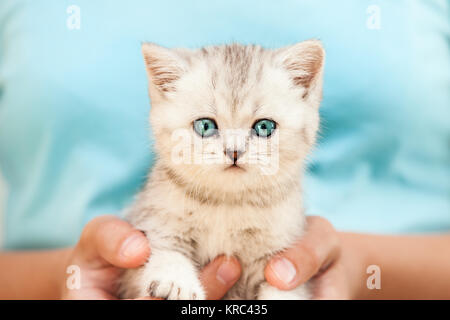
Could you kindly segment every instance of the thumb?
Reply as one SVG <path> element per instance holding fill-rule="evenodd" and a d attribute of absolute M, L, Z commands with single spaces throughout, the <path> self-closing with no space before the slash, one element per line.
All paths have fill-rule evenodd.
<path fill-rule="evenodd" d="M 208 300 L 214 300 L 221 299 L 226 293 L 235 283 L 239 278 L 241 274 L 241 267 L 237 259 L 233 257 L 220 256 L 204 267 L 201 273 L 200 278 L 205 289 Z"/>
<path fill-rule="evenodd" d="M 304 283 L 313 277 L 319 272 L 323 271 L 335 261 L 337 260 L 340 254 L 340 250 L 339 239 L 336 232 L 330 222 L 325 219 L 320 217 L 310 216 L 308 219 L 308 226 L 305 235 L 297 244 L 272 258 L 269 262 L 265 269 L 265 277 L 270 284 L 282 290 L 290 290 Z"/>
<path fill-rule="evenodd" d="M 150 253 L 149 242 L 143 233 L 136 229 L 128 223 L 114 216 L 106 215 L 94 219 L 87 224 L 82 233 L 80 240 L 75 249 L 77 258 L 81 260 L 81 264 L 87 265 L 91 268 L 99 268 L 108 265 L 113 265 L 122 268 L 132 268 L 140 266 L 147 260 Z"/>

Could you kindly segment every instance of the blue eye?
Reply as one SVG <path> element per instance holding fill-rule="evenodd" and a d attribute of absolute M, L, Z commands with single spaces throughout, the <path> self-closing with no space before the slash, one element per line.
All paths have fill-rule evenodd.
<path fill-rule="evenodd" d="M 203 118 L 194 121 L 194 131 L 202 137 L 209 137 L 215 135 L 217 132 L 217 126 L 214 120 L 207 118 Z"/>
<path fill-rule="evenodd" d="M 263 137 L 268 137 L 272 134 L 276 127 L 276 125 L 274 121 L 267 119 L 262 119 L 257 121 L 256 121 L 254 125 L 253 124 L 253 129 L 258 136 Z"/>

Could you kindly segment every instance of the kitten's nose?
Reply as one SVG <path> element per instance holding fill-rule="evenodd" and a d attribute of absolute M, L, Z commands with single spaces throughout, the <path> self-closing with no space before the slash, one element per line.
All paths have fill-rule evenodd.
<path fill-rule="evenodd" d="M 244 152 L 240 150 L 229 149 L 225 149 L 224 154 L 229 157 L 233 162 L 234 163 L 236 163 L 238 159 L 241 155 Z"/>

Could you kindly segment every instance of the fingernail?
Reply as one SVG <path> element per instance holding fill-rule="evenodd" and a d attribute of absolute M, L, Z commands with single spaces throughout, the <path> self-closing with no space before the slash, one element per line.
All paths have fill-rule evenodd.
<path fill-rule="evenodd" d="M 237 267 L 232 263 L 228 261 L 224 261 L 220 266 L 217 271 L 216 276 L 217 280 L 224 284 L 224 285 L 228 285 L 234 282 L 239 276 L 239 271 Z"/>
<path fill-rule="evenodd" d="M 134 234 L 126 239 L 123 243 L 120 251 L 121 255 L 128 258 L 136 255 L 143 250 L 146 250 L 148 247 L 148 241 L 146 237 L 144 237 L 140 234 Z"/>
<path fill-rule="evenodd" d="M 292 263 L 288 259 L 284 258 L 276 258 L 270 265 L 270 267 L 278 279 L 288 285 L 289 284 L 293 281 L 296 275 L 296 269 Z"/>

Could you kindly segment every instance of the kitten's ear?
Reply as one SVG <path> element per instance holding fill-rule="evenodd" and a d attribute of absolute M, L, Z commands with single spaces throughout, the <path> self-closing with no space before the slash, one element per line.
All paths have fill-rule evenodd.
<path fill-rule="evenodd" d="M 182 59 L 175 51 L 157 45 L 152 43 L 142 43 L 142 51 L 149 79 L 150 92 L 151 98 L 164 97 L 165 93 L 177 91 L 176 90 L 175 82 L 181 77 L 184 72 L 184 64 Z"/>
<path fill-rule="evenodd" d="M 322 91 L 322 78 L 325 59 L 325 52 L 320 41 L 318 40 L 307 40 L 285 48 L 280 49 L 278 56 L 283 66 L 290 74 L 294 85 L 300 87 L 304 88 L 303 98 L 314 96 L 320 99 Z"/>

